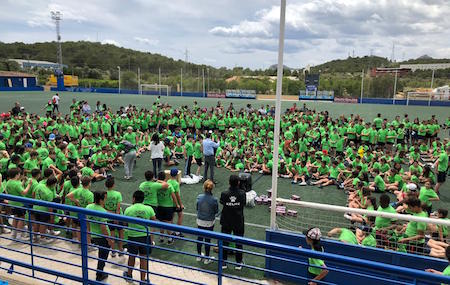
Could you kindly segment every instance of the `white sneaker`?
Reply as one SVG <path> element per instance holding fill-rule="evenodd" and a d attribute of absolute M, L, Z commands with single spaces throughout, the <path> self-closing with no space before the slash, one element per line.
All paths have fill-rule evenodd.
<path fill-rule="evenodd" d="M 201 256 L 196 257 L 196 261 L 199 262 L 200 262 L 204 259 L 202 258 L 204 255 L 204 253 L 199 254 L 202 256 L 200 257 Z"/>
<path fill-rule="evenodd" d="M 51 229 L 50 234 L 54 236 L 58 236 L 62 233 L 59 231 L 52 230 Z"/>
<path fill-rule="evenodd" d="M 344 219 L 345 218 L 348 220 L 352 220 L 352 216 L 348 213 L 345 213 L 344 215 Z"/>
<path fill-rule="evenodd" d="M 97 247 L 89 246 L 88 247 L 88 252 L 93 252 L 98 250 L 98 248 Z"/>
<path fill-rule="evenodd" d="M 305 186 L 308 184 L 305 182 L 300 182 L 299 185 L 301 186 Z"/>
<path fill-rule="evenodd" d="M 43 237 L 40 241 L 40 243 L 45 245 L 46 244 L 52 243 L 54 240 L 54 239 L 46 237 L 44 239 Z"/>
<path fill-rule="evenodd" d="M 235 270 L 239 271 L 242 270 L 242 264 L 244 263 L 241 263 L 235 266 Z"/>
<path fill-rule="evenodd" d="M 10 234 L 12 232 L 9 228 L 3 227 L 1 231 L 3 234 Z"/>
<path fill-rule="evenodd" d="M 206 265 L 213 263 L 215 260 L 215 258 L 214 257 L 210 257 L 210 258 L 205 259 L 203 263 Z"/>

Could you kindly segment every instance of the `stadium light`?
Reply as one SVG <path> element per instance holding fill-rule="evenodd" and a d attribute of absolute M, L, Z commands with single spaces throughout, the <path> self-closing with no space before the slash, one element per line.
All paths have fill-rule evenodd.
<path fill-rule="evenodd" d="M 121 71 L 120 66 L 117 66 L 118 72 L 118 92 L 120 95 L 121 91 Z"/>
<path fill-rule="evenodd" d="M 62 19 L 62 14 L 58 11 L 51 11 L 51 17 L 55 22 L 55 26 L 57 38 L 57 59 L 60 71 L 61 70 L 62 72 L 62 50 L 61 43 L 60 26 L 60 22 Z"/>
<path fill-rule="evenodd" d="M 277 191 L 278 173 L 279 147 L 280 127 L 281 105 L 282 82 L 283 76 L 283 60 L 284 44 L 285 22 L 286 0 L 281 0 L 280 11 L 280 26 L 279 39 L 278 56 L 277 79 L 276 92 L 275 115 L 274 144 L 273 153 L 272 181 L 271 213 L 270 226 L 273 231 L 277 228 L 276 221 L 276 207 Z"/>

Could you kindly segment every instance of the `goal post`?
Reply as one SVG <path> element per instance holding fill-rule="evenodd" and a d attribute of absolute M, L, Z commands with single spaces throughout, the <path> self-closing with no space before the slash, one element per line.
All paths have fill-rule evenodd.
<path fill-rule="evenodd" d="M 290 199 L 276 198 L 276 222 L 278 230 L 296 234 L 300 234 L 312 227 L 317 227 L 321 229 L 324 238 L 340 240 L 339 232 L 345 229 L 352 231 L 355 235 L 355 241 L 364 246 L 363 237 L 370 235 L 373 241 L 372 246 L 387 250 L 423 255 L 429 255 L 433 257 L 442 257 L 439 247 L 444 244 L 436 234 L 441 228 L 450 226 L 450 221 L 433 216 L 432 218 L 420 217 L 404 214 L 395 214 L 378 211 L 351 208 L 333 205 L 301 201 Z M 430 237 L 414 243 L 402 243 L 401 239 L 405 237 L 404 232 L 407 224 L 411 222 L 422 223 L 427 224 L 424 236 Z M 383 219 L 388 221 L 385 228 L 381 227 L 376 227 L 381 225 Z M 429 239 L 434 239 L 430 243 Z"/>
<path fill-rule="evenodd" d="M 140 84 L 139 87 L 139 94 L 142 95 L 156 95 L 169 96 L 170 94 L 171 87 L 169 85 L 151 84 Z"/>

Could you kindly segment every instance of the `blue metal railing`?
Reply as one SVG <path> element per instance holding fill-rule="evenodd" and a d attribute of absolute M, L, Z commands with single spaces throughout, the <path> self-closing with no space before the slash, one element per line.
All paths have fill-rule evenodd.
<path fill-rule="evenodd" d="M 13 254 L 21 254 L 23 258 L 10 258 L 0 253 L 1 268 L 6 270 L 10 273 L 16 273 L 57 284 L 61 284 L 58 279 L 66 279 L 86 284 L 104 284 L 89 276 L 89 272 L 104 273 L 117 278 L 125 278 L 120 275 L 105 268 L 102 272 L 89 266 L 89 260 L 105 263 L 126 270 L 130 268 L 127 264 L 122 264 L 113 260 L 96 257 L 89 253 L 91 248 L 96 248 L 99 252 L 103 250 L 122 253 L 118 250 L 101 245 L 89 244 L 89 237 L 96 239 L 110 238 L 116 242 L 121 241 L 125 243 L 139 245 L 148 248 L 146 256 L 130 254 L 129 252 L 125 254 L 145 261 L 182 268 L 203 274 L 217 277 L 217 284 L 221 284 L 224 278 L 234 279 L 249 284 L 261 284 L 265 274 L 272 274 L 300 282 L 310 281 L 307 276 L 307 272 L 300 271 L 298 275 L 295 275 L 269 269 L 260 265 L 268 262 L 287 261 L 293 266 L 308 267 L 308 262 L 303 261 L 298 258 L 316 258 L 334 264 L 326 268 L 331 272 L 337 272 L 348 275 L 349 280 L 354 276 L 375 280 L 381 284 L 429 284 L 450 283 L 450 278 L 418 270 L 376 262 L 278 244 L 210 231 L 124 216 L 103 212 L 94 211 L 77 207 L 8 195 L 0 194 L 0 201 L 5 200 L 20 202 L 26 205 L 38 205 L 65 212 L 71 212 L 76 213 L 80 226 L 79 230 L 63 225 L 49 224 L 36 221 L 32 216 L 43 212 L 25 207 L 19 207 L 0 203 L 0 206 L 11 208 L 21 208 L 28 211 L 28 215 L 24 218 L 15 217 L 16 220 L 21 220 L 28 225 L 28 229 L 17 232 L 29 234 L 26 240 L 0 235 L 0 251 L 9 251 Z M 146 227 L 145 233 L 147 237 L 154 236 L 168 236 L 152 229 L 158 229 L 184 233 L 187 237 L 169 236 L 178 242 L 192 244 L 192 249 L 198 243 L 216 246 L 218 250 L 217 259 L 213 259 L 214 265 L 207 268 L 172 261 L 179 261 L 179 257 L 203 257 L 193 251 L 179 250 L 175 247 L 169 248 L 158 245 L 151 244 L 148 237 L 145 244 L 115 237 L 89 232 L 89 224 L 96 223 L 101 225 L 106 223 L 92 220 L 92 217 L 104 218 L 110 221 L 119 221 L 125 224 L 139 224 Z M 74 241 L 67 238 L 52 236 L 43 232 L 41 236 L 50 237 L 62 242 L 72 242 L 81 247 L 81 253 L 64 249 L 53 245 L 36 243 L 34 239 L 39 233 L 32 230 L 35 225 L 44 225 L 60 230 L 71 232 L 79 231 L 81 235 L 81 241 Z M 241 264 L 245 271 L 231 275 L 222 269 L 222 265 L 239 265 L 236 263 L 222 258 L 224 250 L 237 252 L 242 250 L 225 245 L 225 243 L 243 244 L 246 248 L 241 251 L 246 255 L 252 255 L 261 262 L 254 264 Z M 175 281 L 180 281 L 191 284 L 204 284 L 199 280 L 191 280 L 185 276 L 177 276 L 173 274 L 161 273 L 148 266 L 146 271 L 133 267 L 133 271 L 142 272 L 147 276 L 153 276 Z M 50 256 L 43 255 L 37 252 L 41 248 L 48 250 L 59 251 L 72 258 L 68 260 L 56 260 Z M 46 259 L 50 262 L 58 262 L 73 270 L 60 271 L 36 262 L 37 259 Z M 166 254 L 177 255 L 172 260 L 154 257 L 149 253 L 150 249 Z M 3 245 L 2 240 L 8 240 L 14 243 L 28 246 L 26 251 Z M 211 243 L 200 242 L 195 238 L 199 236 L 211 239 Z M 74 217 L 64 214 L 51 213 L 63 219 L 69 219 Z M 359 270 L 353 271 L 341 269 L 346 266 L 350 266 Z M 36 273 L 44 273 L 56 279 L 52 280 Z M 316 281 L 317 284 L 333 284 L 326 281 Z M 150 284 L 152 277 L 139 284 Z M 115 225 L 119 228 L 130 229 L 125 225 Z M 74 269 L 81 270 L 80 274 L 71 273 Z M 282 258 L 275 253 L 283 253 Z M 5 214 L 0 214 L 3 217 L 10 217 Z M 217 268 L 212 271 L 208 268 Z M 29 257 L 29 262 L 24 261 Z M 5 263 L 11 266 L 5 267 Z"/>

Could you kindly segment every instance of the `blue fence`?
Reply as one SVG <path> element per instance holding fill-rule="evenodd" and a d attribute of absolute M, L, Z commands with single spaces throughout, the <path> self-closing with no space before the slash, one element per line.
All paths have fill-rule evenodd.
<path fill-rule="evenodd" d="M 27 210 L 29 214 L 23 218 L 15 217 L 16 220 L 25 222 L 29 228 L 18 231 L 28 235 L 25 239 L 15 238 L 0 234 L 0 240 L 9 240 L 15 244 L 25 245 L 27 249 L 23 251 L 23 246 L 17 248 L 0 243 L 0 253 L 1 268 L 11 273 L 21 274 L 56 284 L 64 284 L 57 280 L 61 278 L 87 284 L 105 284 L 95 280 L 89 273 L 108 273 L 111 278 L 124 278 L 119 274 L 110 272 L 108 267 L 103 270 L 99 270 L 89 265 L 89 260 L 94 260 L 127 270 L 130 266 L 102 257 L 101 252 L 121 252 L 116 249 L 110 249 L 107 243 L 100 243 L 99 238 L 127 242 L 129 247 L 134 244 L 145 247 L 147 254 L 138 256 L 130 253 L 126 255 L 136 257 L 152 262 L 179 267 L 211 276 L 221 285 L 224 278 L 234 279 L 248 284 L 263 284 L 255 276 L 276 276 L 302 284 L 309 282 L 305 269 L 308 257 L 323 259 L 331 275 L 338 274 L 346 278 L 345 284 L 360 284 L 351 280 L 363 280 L 372 284 L 438 284 L 442 282 L 450 282 L 450 278 L 425 272 L 424 271 L 325 252 L 317 252 L 295 246 L 256 240 L 192 228 L 91 210 L 59 204 L 0 194 L 0 201 L 6 200 L 24 203 L 25 207 L 0 204 L 5 207 Z M 178 242 L 191 243 L 193 248 L 200 242 L 195 239 L 199 236 L 212 239 L 212 242 L 201 242 L 199 243 L 217 246 L 218 254 L 216 258 L 209 258 L 213 262 L 207 267 L 191 266 L 153 257 L 150 251 L 155 250 L 174 256 L 180 256 L 192 258 L 203 257 L 196 253 L 184 250 L 152 244 L 150 236 L 165 236 L 155 229 L 183 232 L 187 237 L 173 237 Z M 90 233 L 88 224 L 106 224 L 97 218 L 122 222 L 124 226 L 118 226 L 127 230 L 126 224 L 130 223 L 145 225 L 146 243 Z M 34 229 L 38 224 L 80 234 L 80 240 L 75 242 L 81 247 L 81 252 L 65 250 L 50 244 L 37 243 L 35 238 L 40 234 Z M 79 222 L 80 227 L 75 229 L 64 225 L 49 224 L 35 220 L 31 217 L 45 212 L 30 210 L 29 205 L 38 205 L 61 211 L 52 215 L 62 218 L 71 218 L 63 213 L 72 212 Z M 143 273 L 150 278 L 139 284 L 151 284 L 152 278 L 165 278 L 163 284 L 169 284 L 171 279 L 192 284 L 203 284 L 200 278 L 184 278 L 175 274 L 163 274 L 149 267 L 145 270 L 133 269 Z M 239 264 L 223 258 L 224 251 L 241 251 L 237 248 L 228 246 L 228 242 L 245 246 L 242 252 L 246 255 L 252 255 L 264 261 L 260 264 Z M 51 254 L 42 255 L 38 249 L 62 252 L 71 258 L 56 261 Z M 244 266 L 243 272 L 232 275 L 222 268 L 224 264 Z M 69 243 L 74 241 L 67 238 L 51 236 L 41 230 L 40 237 L 50 237 L 60 241 Z M 266 264 L 286 264 L 290 266 L 292 272 L 287 273 L 285 268 L 276 268 Z M 50 265 L 53 261 L 64 265 L 65 270 L 57 270 Z M 315 282 L 319 284 L 343 284 L 330 279 Z M 89 253 L 95 247 L 99 253 L 98 258 Z M 8 253 L 21 254 L 22 258 L 11 258 Z M 45 259 L 48 263 L 37 263 L 38 259 Z M 252 280 L 242 277 L 246 275 L 253 276 Z M 46 278 L 37 273 L 45 273 Z M 3 213 L 1 217 L 9 217 Z M 107 279 L 114 283 L 118 281 Z M 22 269 L 27 269 L 28 274 Z M 212 284 L 209 280 L 206 284 Z"/>

